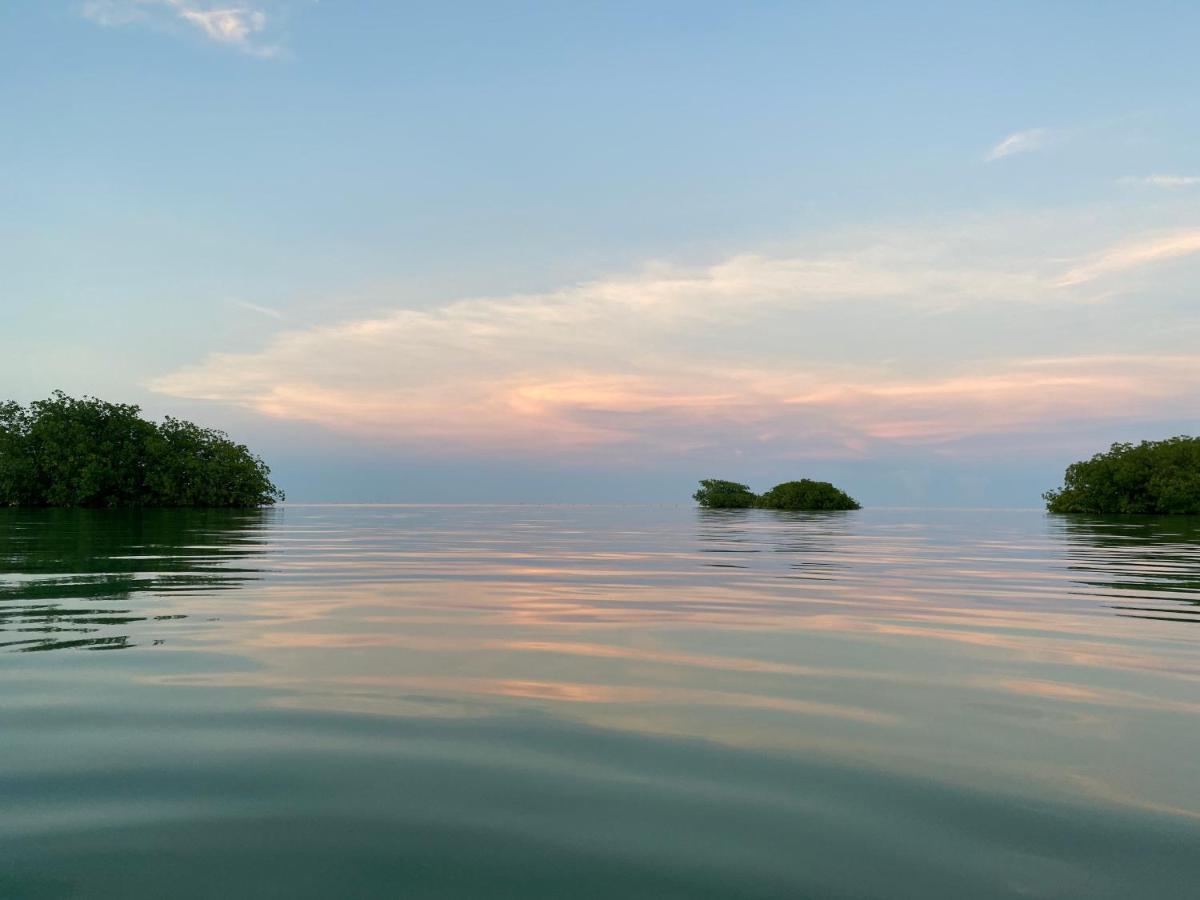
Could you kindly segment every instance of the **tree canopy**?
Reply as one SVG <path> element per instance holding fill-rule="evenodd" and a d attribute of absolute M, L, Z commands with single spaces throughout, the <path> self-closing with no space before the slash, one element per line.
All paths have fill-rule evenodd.
<path fill-rule="evenodd" d="M 1063 487 L 1043 494 L 1048 511 L 1056 513 L 1134 514 L 1200 514 L 1200 438 L 1178 436 L 1159 441 L 1143 441 L 1139 444 L 1116 443 L 1106 452 L 1072 464 L 1066 470 Z"/>
<path fill-rule="evenodd" d="M 273 504 L 284 494 L 270 479 L 270 470 L 263 460 L 224 433 L 170 417 L 158 424 L 142 419 L 138 406 L 105 402 L 90 396 L 75 400 L 60 391 L 25 408 L 14 402 L 0 403 L 0 506 L 89 507 L 250 507 Z"/>
<path fill-rule="evenodd" d="M 827 482 L 802 479 L 800 480 L 781 483 L 759 497 L 757 505 L 763 508 L 790 510 L 856 510 L 862 507 L 846 493 Z"/>
<path fill-rule="evenodd" d="M 761 496 L 753 493 L 746 484 L 707 478 L 701 481 L 701 488 L 692 496 L 705 508 L 764 508 L 786 510 L 853 510 L 862 508 L 858 503 L 844 492 L 829 483 L 804 479 L 779 484 Z"/>
<path fill-rule="evenodd" d="M 758 498 L 747 485 L 734 482 L 715 479 L 705 479 L 700 482 L 701 488 L 694 493 L 693 498 L 702 506 L 708 508 L 746 508 L 753 507 L 756 503 Z"/>

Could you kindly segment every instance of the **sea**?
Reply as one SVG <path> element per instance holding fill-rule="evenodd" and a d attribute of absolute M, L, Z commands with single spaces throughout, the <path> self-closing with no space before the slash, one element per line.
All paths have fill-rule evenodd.
<path fill-rule="evenodd" d="M 661 506 L 287 506 L 262 510 L 0 510 L 0 897 L 229 898 L 1194 898 L 1200 895 L 1200 520 L 1066 517 L 1030 510 L 869 509 L 825 514 Z"/>

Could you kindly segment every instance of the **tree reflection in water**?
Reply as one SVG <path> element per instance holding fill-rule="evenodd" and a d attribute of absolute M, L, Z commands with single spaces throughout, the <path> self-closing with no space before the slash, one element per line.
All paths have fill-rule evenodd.
<path fill-rule="evenodd" d="M 760 557 L 760 568 L 768 570 L 786 569 L 775 573 L 777 577 L 828 580 L 844 565 L 836 558 L 851 530 L 851 521 L 845 511 L 792 511 L 702 508 L 697 510 L 698 521 L 697 536 L 701 553 L 721 555 L 704 561 L 702 565 L 719 568 L 748 568 L 755 557 L 744 554 L 774 554 L 768 557 Z"/>
<path fill-rule="evenodd" d="M 1065 540 L 1068 567 L 1077 583 L 1086 587 L 1089 595 L 1101 593 L 1112 601 L 1109 605 L 1120 615 L 1129 617 L 1200 623 L 1200 517 L 1092 516 L 1055 516 L 1050 520 Z"/>
<path fill-rule="evenodd" d="M 185 614 L 156 612 L 154 603 L 141 602 L 136 594 L 161 597 L 179 592 L 233 589 L 260 576 L 253 562 L 266 551 L 265 526 L 272 511 L 212 509 L 112 510 L 70 509 L 0 509 L 0 648 L 25 652 L 75 648 L 95 650 L 122 649 L 135 646 L 127 626 L 133 623 L 185 618 Z"/>

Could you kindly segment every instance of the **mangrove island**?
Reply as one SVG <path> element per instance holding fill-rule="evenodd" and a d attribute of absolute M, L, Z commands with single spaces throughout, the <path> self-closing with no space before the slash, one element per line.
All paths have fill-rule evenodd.
<path fill-rule="evenodd" d="M 59 391 L 46 400 L 32 402 L 27 408 L 15 402 L 0 402 L 0 506 L 67 507 L 258 507 L 284 499 L 284 494 L 270 479 L 270 470 L 263 460 L 221 432 L 168 416 L 159 424 L 142 419 L 138 405 L 108 403 L 90 396 L 77 400 Z"/>
<path fill-rule="evenodd" d="M 805 479 L 780 483 L 762 495 L 755 495 L 746 484 L 715 479 L 704 479 L 693 497 L 702 507 L 715 509 L 748 508 L 819 511 L 836 510 L 856 510 L 861 508 L 860 504 L 847 494 L 830 483 Z"/>
<path fill-rule="evenodd" d="M 1143 441 L 1139 444 L 1114 443 L 1107 452 L 1095 454 L 1091 459 L 1077 462 L 1067 467 L 1062 488 L 1043 493 L 1047 510 L 1056 513 L 1200 515 L 1200 438 L 1178 436 L 1158 441 Z"/>

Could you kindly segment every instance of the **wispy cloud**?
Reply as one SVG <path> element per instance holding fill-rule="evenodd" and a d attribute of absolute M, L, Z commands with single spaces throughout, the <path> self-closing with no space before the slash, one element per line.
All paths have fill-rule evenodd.
<path fill-rule="evenodd" d="M 281 311 L 272 307 L 265 306 L 236 299 L 232 299 L 228 302 L 243 309 L 250 311 L 278 320 L 282 320 L 286 318 L 285 314 Z"/>
<path fill-rule="evenodd" d="M 98 24 L 105 26 L 113 26 L 127 24 L 145 19 L 145 11 L 144 4 L 135 0 L 85 0 L 81 8 L 82 16 Z"/>
<path fill-rule="evenodd" d="M 1162 188 L 1180 188 L 1200 186 L 1200 176 L 1159 174 L 1146 176 L 1128 176 L 1118 179 L 1120 183 L 1128 185 L 1138 185 Z"/>
<path fill-rule="evenodd" d="M 201 0 L 86 0 L 82 7 L 83 16 L 103 26 L 116 26 L 138 22 L 157 23 L 172 22 L 183 23 L 191 27 L 208 39 L 250 55 L 266 58 L 277 56 L 281 50 L 278 45 L 264 41 L 268 27 L 268 16 L 264 10 L 248 4 L 231 5 L 215 4 Z"/>
<path fill-rule="evenodd" d="M 995 161 L 1013 155 L 1041 150 L 1048 145 L 1052 137 L 1052 132 L 1046 128 L 1036 128 L 1012 133 L 991 148 L 985 158 L 986 161 Z"/>
<path fill-rule="evenodd" d="M 795 256 L 741 255 L 709 267 L 686 269 L 657 265 L 636 274 L 593 281 L 545 294 L 473 298 L 424 309 L 401 308 L 369 318 L 283 332 L 253 353 L 220 354 L 152 381 L 151 389 L 174 396 L 233 404 L 273 416 L 426 448 L 638 459 L 754 447 L 758 454 L 860 455 L 888 444 L 951 445 L 975 437 L 1180 410 L 1200 392 L 1200 356 L 1130 351 L 1129 334 L 1120 334 L 1122 355 L 1102 357 L 1090 352 L 1048 360 L 1029 350 L 1029 335 L 1047 328 L 1047 312 L 1077 303 L 1083 283 L 1141 262 L 1200 249 L 1200 231 L 1102 252 L 1064 277 L 1061 262 L 973 254 L 983 239 L 979 234 L 887 239 Z M 1009 330 L 1008 344 L 985 336 L 992 324 Z"/>
<path fill-rule="evenodd" d="M 210 39 L 247 49 L 252 37 L 266 29 L 266 15 L 262 11 L 246 8 L 197 9 L 177 0 L 171 4 L 181 18 L 197 27 Z"/>
<path fill-rule="evenodd" d="M 1059 286 L 1071 286 L 1089 282 L 1102 276 L 1115 274 L 1162 261 L 1200 253 L 1200 229 L 1186 229 L 1146 238 L 1139 238 L 1109 247 L 1066 272 L 1058 282 Z"/>

